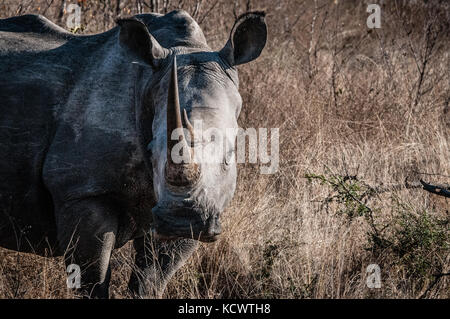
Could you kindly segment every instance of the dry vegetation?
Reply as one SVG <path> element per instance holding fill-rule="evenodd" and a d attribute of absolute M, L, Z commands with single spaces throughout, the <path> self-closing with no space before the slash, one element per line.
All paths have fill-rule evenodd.
<path fill-rule="evenodd" d="M 103 31 L 113 26 L 115 17 L 153 10 L 162 12 L 181 6 L 198 20 L 213 50 L 222 48 L 235 17 L 248 9 L 266 9 L 270 40 L 263 54 L 256 62 L 239 67 L 244 108 L 240 118 L 241 127 L 280 127 L 280 169 L 276 175 L 260 176 L 258 166 L 248 164 L 240 166 L 238 190 L 230 208 L 223 214 L 224 232 L 220 240 L 213 244 L 204 244 L 170 282 L 164 296 L 168 298 L 419 298 L 449 298 L 449 200 L 426 192 L 414 186 L 420 178 L 432 182 L 448 182 L 450 173 L 449 131 L 450 127 L 449 4 L 445 1 L 380 1 L 382 12 L 382 29 L 367 29 L 367 1 L 317 0 L 283 0 L 275 4 L 271 1 L 146 1 L 124 0 L 120 1 L 77 1 L 83 6 L 82 29 L 73 32 L 90 33 Z M 63 298 L 73 296 L 64 286 L 65 274 L 61 259 L 48 259 L 0 250 L 0 298 Z M 65 28 L 65 15 L 61 1 L 22 1 L 2 0 L 0 4 L 0 17 L 29 13 L 42 13 Z M 116 298 L 128 298 L 126 285 L 131 269 L 132 247 L 128 245 L 113 253 L 112 295 Z M 382 289 L 366 288 L 366 267 L 373 262 L 381 266 Z"/>

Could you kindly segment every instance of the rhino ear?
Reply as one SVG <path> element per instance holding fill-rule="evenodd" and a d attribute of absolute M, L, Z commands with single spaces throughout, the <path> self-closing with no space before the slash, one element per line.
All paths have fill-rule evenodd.
<path fill-rule="evenodd" d="M 218 53 L 232 66 L 238 65 L 252 61 L 258 57 L 266 44 L 267 36 L 267 27 L 265 21 L 265 12 L 249 12 L 239 16 L 233 27 L 228 41 L 223 49 Z"/>
<path fill-rule="evenodd" d="M 121 19 L 116 21 L 120 27 L 120 31 L 119 38 L 121 45 L 125 46 L 140 58 L 149 63 L 154 67 L 158 66 L 158 61 L 165 58 L 168 54 L 168 50 L 162 47 L 157 41 L 149 32 L 145 24 L 141 21 L 134 18 L 130 18 L 126 19 Z"/>

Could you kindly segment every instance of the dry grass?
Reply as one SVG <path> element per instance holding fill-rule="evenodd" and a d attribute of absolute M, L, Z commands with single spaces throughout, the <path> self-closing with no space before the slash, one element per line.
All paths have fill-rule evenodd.
<path fill-rule="evenodd" d="M 333 188 L 305 178 L 306 173 L 323 174 L 327 180 L 336 176 L 357 176 L 357 180 L 374 186 L 403 184 L 407 178 L 411 183 L 421 177 L 430 181 L 448 182 L 450 171 L 449 131 L 450 125 L 449 92 L 449 9 L 444 0 L 412 5 L 404 1 L 388 1 L 382 8 L 382 29 L 367 30 L 365 1 L 316 1 L 300 1 L 284 0 L 275 6 L 269 1 L 250 1 L 251 9 L 267 9 L 270 40 L 263 54 L 256 62 L 240 67 L 241 91 L 245 104 L 240 120 L 241 127 L 280 127 L 280 169 L 276 175 L 263 176 L 255 165 L 241 165 L 236 196 L 231 206 L 223 215 L 224 232 L 220 240 L 213 244 L 204 244 L 170 282 L 164 296 L 168 298 L 207 298 L 220 297 L 243 298 L 413 298 L 421 296 L 429 298 L 449 298 L 449 278 L 443 275 L 433 286 L 434 273 L 449 273 L 449 226 L 448 199 L 429 194 L 419 189 L 404 189 L 371 196 L 365 204 L 373 210 L 374 224 L 385 226 L 380 237 L 393 245 L 378 245 L 372 241 L 372 224 L 366 215 L 352 217 L 345 203 L 333 201 L 324 206 L 322 201 L 335 193 Z M 64 298 L 72 296 L 63 283 L 65 278 L 61 259 L 47 259 L 0 250 L 0 298 Z M 205 1 L 198 17 L 212 48 L 220 49 L 233 22 L 233 12 L 245 11 L 247 0 L 236 7 L 229 1 L 219 1 L 206 16 L 213 2 Z M 131 270 L 132 248 L 128 245 L 113 253 L 112 295 L 117 298 L 129 297 L 126 285 Z M 88 1 L 84 9 L 85 33 L 103 30 L 113 25 L 114 8 L 100 11 L 102 1 Z M 382 272 L 382 289 L 366 288 L 366 266 L 378 262 Z M 122 1 L 121 14 L 136 13 L 135 1 Z M 6 4 L 8 11 L 0 11 L 3 16 L 16 11 L 17 4 Z M 105 12 L 104 23 L 94 23 L 90 15 L 102 17 L 98 12 Z M 37 3 L 21 11 L 37 12 Z M 57 13 L 57 6 L 48 10 L 50 19 Z M 192 13 L 194 6 L 184 5 Z M 417 172 L 442 175 L 421 175 Z"/>

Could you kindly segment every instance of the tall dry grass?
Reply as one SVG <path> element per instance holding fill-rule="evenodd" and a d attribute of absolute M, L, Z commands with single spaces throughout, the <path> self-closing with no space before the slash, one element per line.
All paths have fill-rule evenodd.
<path fill-rule="evenodd" d="M 239 122 L 242 127 L 280 127 L 280 167 L 276 175 L 260 175 L 257 165 L 245 164 L 240 166 L 237 192 L 232 204 L 223 215 L 224 233 L 215 244 L 203 244 L 170 282 L 164 295 L 168 298 L 211 298 L 220 297 L 245 298 L 449 298 L 449 276 L 432 276 L 449 272 L 449 226 L 448 199 L 427 193 L 418 188 L 408 188 L 405 180 L 412 183 L 420 178 L 435 182 L 448 182 L 450 173 L 449 129 L 450 125 L 449 99 L 449 5 L 444 1 L 382 1 L 382 28 L 370 30 L 366 25 L 368 1 L 284 0 L 274 4 L 270 1 L 201 1 L 200 11 L 195 9 L 197 1 L 185 1 L 184 9 L 196 15 L 212 48 L 219 49 L 224 44 L 236 15 L 248 9 L 266 9 L 270 40 L 258 61 L 239 67 L 244 106 Z M 65 288 L 62 261 L 15 253 L 0 249 L 0 298 L 70 298 L 73 294 Z M 83 33 L 99 32 L 112 27 L 115 16 L 133 14 L 140 10 L 135 1 L 124 0 L 117 11 L 116 2 L 83 1 Z M 325 181 L 339 177 L 355 179 L 356 187 L 367 184 L 374 186 L 401 185 L 393 190 L 369 196 L 364 204 L 372 209 L 372 220 L 364 214 L 353 216 L 353 198 L 346 202 L 331 199 L 337 191 Z M 113 274 L 111 292 L 115 298 L 129 298 L 126 286 L 134 257 L 130 244 L 114 252 L 112 259 Z M 25 8 L 7 0 L 0 12 L 1 17 L 20 12 L 40 12 L 46 8 L 43 1 L 37 1 Z M 366 267 L 374 262 L 381 266 L 382 289 L 369 289 L 366 285 Z M 60 2 L 45 10 L 48 17 L 58 21 Z M 306 179 L 306 174 L 323 175 L 324 183 Z M 374 242 L 373 224 L 381 229 L 380 240 Z M 175 7 L 177 2 L 173 0 L 168 9 Z M 64 14 L 58 23 L 64 26 Z M 356 197 L 362 193 L 356 188 Z"/>

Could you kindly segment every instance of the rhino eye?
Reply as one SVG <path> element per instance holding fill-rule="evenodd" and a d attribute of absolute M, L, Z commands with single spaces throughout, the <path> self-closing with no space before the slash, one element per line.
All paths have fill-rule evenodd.
<path fill-rule="evenodd" d="M 228 168 L 229 167 L 231 163 L 233 163 L 235 159 L 234 156 L 234 149 L 227 152 L 224 158 L 223 166 L 226 168 Z"/>

